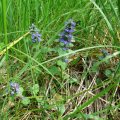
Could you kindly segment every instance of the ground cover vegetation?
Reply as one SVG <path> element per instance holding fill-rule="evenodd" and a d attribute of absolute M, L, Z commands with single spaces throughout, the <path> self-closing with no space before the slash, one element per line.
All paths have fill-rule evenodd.
<path fill-rule="evenodd" d="M 0 120 L 119 120 L 120 118 L 120 44 L 120 0 L 1 0 L 0 3 L 0 76 Z"/>

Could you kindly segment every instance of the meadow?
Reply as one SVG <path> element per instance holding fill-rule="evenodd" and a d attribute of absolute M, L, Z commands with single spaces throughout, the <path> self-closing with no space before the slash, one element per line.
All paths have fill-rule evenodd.
<path fill-rule="evenodd" d="M 1 0 L 0 3 L 0 73 L 0 120 L 120 120 L 120 1 L 118 0 Z"/>

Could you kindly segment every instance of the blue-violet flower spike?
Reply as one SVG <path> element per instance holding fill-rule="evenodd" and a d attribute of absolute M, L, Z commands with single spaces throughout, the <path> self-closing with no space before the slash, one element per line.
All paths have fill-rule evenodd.
<path fill-rule="evenodd" d="M 60 33 L 60 37 L 59 42 L 62 42 L 64 44 L 64 48 L 68 48 L 67 47 L 69 43 L 70 44 L 72 41 L 73 35 L 72 34 L 74 31 L 74 27 L 75 29 L 76 24 L 71 18 L 69 21 L 65 23 L 65 28 L 61 34 Z M 64 49 L 64 50 L 65 50 L 66 49 Z"/>
<path fill-rule="evenodd" d="M 39 34 L 39 31 L 33 23 L 30 28 L 30 30 L 32 42 L 38 42 L 36 41 L 40 42 L 41 40 L 41 34 Z"/>

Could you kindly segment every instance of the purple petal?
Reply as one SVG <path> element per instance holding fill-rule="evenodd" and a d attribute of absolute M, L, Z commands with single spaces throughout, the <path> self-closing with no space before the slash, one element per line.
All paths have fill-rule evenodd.
<path fill-rule="evenodd" d="M 16 93 L 13 91 L 11 91 L 11 95 L 14 95 Z"/>
<path fill-rule="evenodd" d="M 41 35 L 41 33 L 40 35 L 37 31 L 35 35 L 35 36 L 40 37 Z"/>
<path fill-rule="evenodd" d="M 59 35 L 62 37 L 65 36 L 65 32 L 63 32 Z"/>
<path fill-rule="evenodd" d="M 69 50 L 67 49 L 69 48 L 66 47 L 62 48 L 64 51 Z"/>
<path fill-rule="evenodd" d="M 73 36 L 70 34 L 67 36 L 68 40 L 71 40 Z"/>
<path fill-rule="evenodd" d="M 35 39 L 35 34 L 32 34 L 31 38 L 34 39 Z"/>
<path fill-rule="evenodd" d="M 65 44 L 65 45 L 69 43 L 69 42 L 65 40 L 62 38 L 61 37 L 60 42 L 61 42 Z"/>
<path fill-rule="evenodd" d="M 18 83 L 12 82 L 11 81 L 10 85 L 12 92 L 11 90 L 11 94 L 14 94 L 15 92 L 18 93 L 20 88 Z"/>
<path fill-rule="evenodd" d="M 39 43 L 41 40 L 41 38 L 39 37 L 37 37 Z"/>
<path fill-rule="evenodd" d="M 64 62 L 67 63 L 70 61 L 68 59 L 64 59 Z"/>
<path fill-rule="evenodd" d="M 71 22 L 71 26 L 74 27 L 76 26 L 76 23 L 72 21 Z"/>
<path fill-rule="evenodd" d="M 65 31 L 69 33 L 75 32 L 73 31 L 75 30 L 66 28 Z"/>

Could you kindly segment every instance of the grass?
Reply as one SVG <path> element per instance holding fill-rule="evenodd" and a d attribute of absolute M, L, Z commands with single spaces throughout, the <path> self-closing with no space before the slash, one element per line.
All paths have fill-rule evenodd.
<path fill-rule="evenodd" d="M 38 120 L 103 120 L 119 120 L 120 108 L 120 87 L 119 83 L 120 71 L 120 39 L 119 35 L 120 27 L 120 9 L 119 0 L 80 0 L 45 0 L 16 0 L 18 1 L 10 0 L 0 0 L 0 13 L 1 17 L 0 22 L 0 84 L 0 116 L 1 120 L 31 120 L 29 119 Z M 57 40 L 59 39 L 59 35 L 64 29 L 64 23 L 72 18 L 77 23 L 74 34 L 74 40 L 68 52 L 62 51 L 61 48 L 61 44 Z M 39 30 L 41 37 L 41 42 L 33 43 L 31 39 L 31 33 L 29 28 L 32 24 L 33 22 Z M 11 88 L 10 84 L 11 82 L 19 84 L 19 93 L 11 95 L 11 91 L 16 89 Z M 66 63 L 61 60 L 66 58 L 70 61 Z"/>

